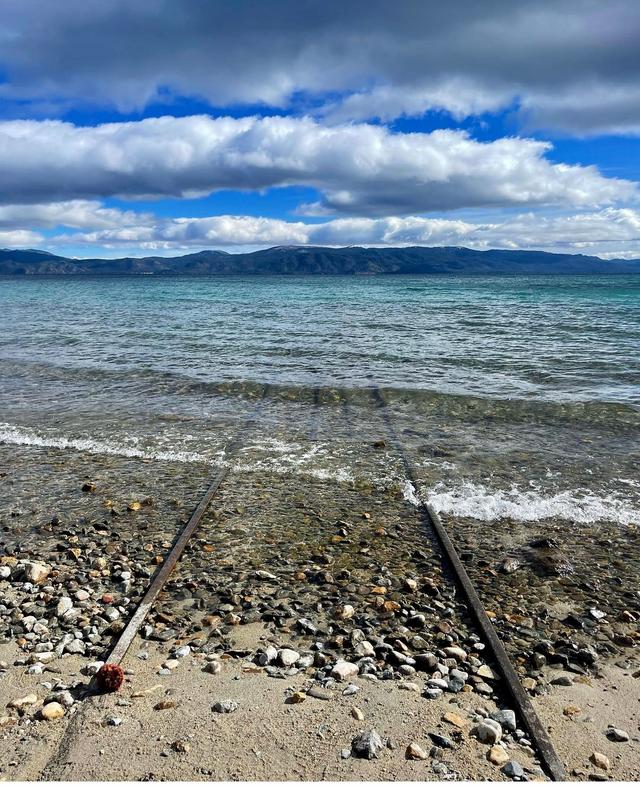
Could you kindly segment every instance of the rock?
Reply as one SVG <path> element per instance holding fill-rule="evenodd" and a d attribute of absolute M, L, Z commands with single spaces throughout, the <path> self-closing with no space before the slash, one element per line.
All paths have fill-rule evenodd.
<path fill-rule="evenodd" d="M 491 714 L 491 718 L 500 724 L 502 728 L 508 731 L 515 731 L 517 725 L 515 711 L 508 709 L 497 711 Z"/>
<path fill-rule="evenodd" d="M 367 759 L 377 758 L 379 753 L 384 747 L 383 741 L 375 729 L 371 729 L 360 734 L 353 739 L 351 749 L 354 756 Z"/>
<path fill-rule="evenodd" d="M 419 693 L 420 691 L 420 687 L 417 683 L 411 682 L 403 681 L 398 684 L 398 689 L 408 691 Z"/>
<path fill-rule="evenodd" d="M 432 741 L 437 747 L 445 749 L 452 749 L 455 747 L 453 742 L 447 737 L 436 732 L 429 732 L 429 736 Z"/>
<path fill-rule="evenodd" d="M 57 691 L 51 695 L 51 700 L 59 703 L 68 708 L 74 705 L 75 701 L 72 695 L 69 690 L 61 690 Z"/>
<path fill-rule="evenodd" d="M 162 664 L 162 668 L 171 671 L 175 670 L 180 665 L 179 660 L 175 659 L 168 659 Z"/>
<path fill-rule="evenodd" d="M 27 562 L 25 565 L 25 575 L 28 581 L 35 583 L 41 583 L 51 573 L 51 567 L 46 564 L 38 562 Z"/>
<path fill-rule="evenodd" d="M 443 649 L 448 658 L 449 657 L 453 658 L 459 662 L 467 660 L 467 653 L 462 648 L 454 646 L 450 646 Z"/>
<path fill-rule="evenodd" d="M 20 698 L 11 701 L 8 706 L 19 710 L 37 703 L 38 699 L 37 695 L 32 693 Z"/>
<path fill-rule="evenodd" d="M 522 680 L 522 685 L 525 690 L 532 691 L 536 688 L 537 684 L 537 680 L 532 678 L 528 677 L 523 679 Z"/>
<path fill-rule="evenodd" d="M 191 749 L 191 744 L 184 740 L 177 740 L 172 743 L 171 748 L 175 751 L 179 753 L 188 753 Z"/>
<path fill-rule="evenodd" d="M 71 598 L 65 596 L 60 599 L 56 607 L 56 614 L 58 618 L 64 617 L 67 613 L 73 609 L 73 603 Z"/>
<path fill-rule="evenodd" d="M 286 667 L 292 666 L 300 659 L 300 654 L 296 651 L 292 649 L 285 648 L 280 650 L 278 654 L 279 660 L 282 665 Z"/>
<path fill-rule="evenodd" d="M 438 698 L 443 695 L 443 691 L 438 688 L 426 688 L 423 693 L 423 697 L 434 700 Z"/>
<path fill-rule="evenodd" d="M 523 779 L 525 774 L 523 767 L 518 762 L 514 760 L 509 760 L 502 768 L 502 773 L 506 776 L 510 778 L 518 778 Z"/>
<path fill-rule="evenodd" d="M 75 599 L 80 602 L 87 601 L 90 597 L 90 593 L 83 589 L 81 589 L 75 592 Z"/>
<path fill-rule="evenodd" d="M 263 570 L 256 570 L 254 574 L 257 579 L 271 581 L 277 580 L 277 576 L 267 571 Z"/>
<path fill-rule="evenodd" d="M 473 728 L 473 732 L 480 742 L 490 744 L 492 745 L 500 741 L 502 736 L 502 728 L 500 724 L 494 720 L 487 718 L 478 724 Z"/>
<path fill-rule="evenodd" d="M 373 646 L 369 641 L 363 641 L 355 646 L 354 650 L 355 654 L 361 657 L 370 657 L 375 656 L 375 650 Z"/>
<path fill-rule="evenodd" d="M 610 762 L 607 756 L 601 753 L 597 752 L 593 752 L 590 757 L 590 761 L 598 768 L 606 771 L 610 769 Z"/>
<path fill-rule="evenodd" d="M 178 648 L 177 648 L 174 654 L 175 658 L 179 659 L 183 658 L 187 656 L 191 653 L 191 647 L 188 645 L 184 645 Z"/>
<path fill-rule="evenodd" d="M 335 664 L 331 672 L 333 677 L 340 681 L 345 681 L 358 675 L 359 671 L 358 665 L 345 660 L 340 659 Z"/>
<path fill-rule="evenodd" d="M 84 642 L 79 639 L 74 639 L 65 646 L 65 652 L 72 654 L 85 654 L 86 648 Z"/>
<path fill-rule="evenodd" d="M 203 669 L 204 672 L 216 675 L 221 673 L 222 669 L 222 664 L 218 661 L 213 660 L 207 663 Z"/>
<path fill-rule="evenodd" d="M 617 728 L 611 727 L 606 730 L 606 735 L 609 740 L 616 742 L 628 742 L 630 738 L 628 733 L 624 730 Z"/>
<path fill-rule="evenodd" d="M 509 755 L 503 747 L 499 745 L 493 745 L 487 754 L 487 759 L 495 765 L 500 766 L 504 765 L 509 759 Z"/>
<path fill-rule="evenodd" d="M 412 760 L 424 760 L 428 758 L 428 755 L 421 746 L 414 742 L 411 742 L 408 746 L 406 750 L 406 758 Z"/>
<path fill-rule="evenodd" d="M 123 719 L 122 718 L 113 716 L 113 717 L 108 718 L 107 723 L 108 725 L 117 727 L 118 726 L 122 725 L 123 721 Z"/>
<path fill-rule="evenodd" d="M 453 725 L 460 729 L 467 727 L 468 722 L 458 714 L 454 712 L 448 712 L 443 715 L 444 721 Z"/>
<path fill-rule="evenodd" d="M 2 565 L 1 567 L 0 565 L 0 579 L 7 579 L 11 577 L 11 569 L 10 567 L 6 565 Z"/>
<path fill-rule="evenodd" d="M 577 715 L 581 714 L 582 710 L 579 706 L 575 705 L 568 705 L 563 708 L 563 715 L 566 717 L 573 717 Z"/>
<path fill-rule="evenodd" d="M 294 691 L 288 698 L 288 703 L 296 704 L 304 702 L 306 700 L 307 694 L 302 691 Z"/>
<path fill-rule="evenodd" d="M 573 685 L 573 679 L 567 674 L 563 674 L 551 680 L 551 685 L 563 686 L 567 687 Z"/>
<path fill-rule="evenodd" d="M 320 700 L 325 700 L 325 701 L 333 699 L 333 694 L 328 690 L 319 686 L 314 685 L 307 691 L 307 695 Z"/>
<path fill-rule="evenodd" d="M 347 620 L 352 618 L 355 614 L 355 610 L 353 606 L 348 604 L 344 604 L 336 609 L 336 616 L 338 619 Z"/>
<path fill-rule="evenodd" d="M 60 703 L 56 702 L 50 702 L 43 707 L 41 711 L 41 715 L 43 719 L 49 721 L 61 718 L 65 715 L 65 709 Z"/>
<path fill-rule="evenodd" d="M 214 712 L 226 714 L 234 712 L 238 709 L 239 705 L 238 703 L 232 700 L 224 700 L 215 703 L 212 707 L 212 709 Z"/>
<path fill-rule="evenodd" d="M 352 717 L 357 720 L 359 721 L 363 721 L 365 717 L 363 711 L 357 707 L 352 707 L 351 712 Z"/>
<path fill-rule="evenodd" d="M 488 665 L 484 664 L 478 668 L 477 675 L 483 679 L 493 681 L 497 681 L 498 677 Z"/>
<path fill-rule="evenodd" d="M 163 710 L 170 709 L 177 707 L 177 702 L 169 699 L 165 699 L 160 701 L 154 705 L 154 710 L 159 711 Z"/>
<path fill-rule="evenodd" d="M 347 696 L 353 695 L 357 693 L 359 691 L 359 687 L 356 685 L 352 683 L 351 683 L 345 687 L 342 692 L 342 695 Z"/>

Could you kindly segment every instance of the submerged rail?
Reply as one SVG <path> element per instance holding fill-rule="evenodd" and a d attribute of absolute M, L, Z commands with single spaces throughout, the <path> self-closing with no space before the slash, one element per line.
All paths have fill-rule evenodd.
<path fill-rule="evenodd" d="M 105 660 L 107 664 L 119 664 L 123 660 L 154 603 L 158 595 L 162 590 L 190 539 L 200 523 L 219 488 L 228 473 L 228 467 L 221 467 L 214 476 L 204 495 L 184 527 L 175 540 L 173 546 L 159 569 L 154 576 L 146 592 L 129 621 Z M 268 386 L 264 386 L 260 399 L 249 416 L 229 443 L 224 447 L 227 457 L 237 452 L 242 436 L 261 409 L 268 391 Z"/>
<path fill-rule="evenodd" d="M 435 531 L 442 548 L 465 595 L 471 612 L 481 631 L 502 674 L 507 689 L 516 706 L 522 720 L 540 754 L 542 762 L 547 772 L 554 781 L 566 781 L 565 768 L 522 685 L 505 649 L 492 624 L 469 576 L 441 519 L 432 506 L 419 500 L 422 512 Z M 387 403 L 380 389 L 376 387 L 371 390 L 375 405 L 379 408 L 390 440 L 402 459 L 407 479 L 416 487 L 416 476 L 405 450 L 395 428 L 387 407 Z"/>

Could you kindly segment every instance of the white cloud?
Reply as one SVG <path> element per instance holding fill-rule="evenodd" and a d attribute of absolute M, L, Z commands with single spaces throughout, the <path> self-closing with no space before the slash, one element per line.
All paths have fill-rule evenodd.
<path fill-rule="evenodd" d="M 28 230 L 14 230 L 10 231 L 0 229 L 0 247 L 7 248 L 17 248 L 26 247 L 28 248 L 38 246 L 44 242 L 44 237 L 39 233 Z"/>
<path fill-rule="evenodd" d="M 145 217 L 140 213 L 104 207 L 98 200 L 71 200 L 62 202 L 15 204 L 0 205 L 0 229 L 9 229 L 18 227 L 33 226 L 43 229 L 50 229 L 60 226 L 76 229 L 103 229 L 131 224 L 139 224 Z"/>
<path fill-rule="evenodd" d="M 308 118 L 217 118 L 195 116 L 179 118 L 167 117 L 86 128 L 59 121 L 0 121 L 0 202 L 65 202 L 119 196 L 132 198 L 205 195 L 220 189 L 254 190 L 295 185 L 313 187 L 321 192 L 319 203 L 306 207 L 309 212 L 326 211 L 348 215 L 390 215 L 484 206 L 535 206 L 544 205 L 589 206 L 613 203 L 638 196 L 636 183 L 602 176 L 595 167 L 553 164 L 544 157 L 551 145 L 531 139 L 504 138 L 482 144 L 461 131 L 437 130 L 431 133 L 398 134 L 376 125 L 358 124 L 326 127 Z"/>
<path fill-rule="evenodd" d="M 145 218 L 136 226 L 75 233 L 57 237 L 55 242 L 60 245 L 91 246 L 97 249 L 135 248 L 147 251 L 199 249 L 215 247 L 233 248 L 280 245 L 317 245 L 340 246 L 355 244 L 364 246 L 461 245 L 480 250 L 492 248 L 529 249 L 593 254 L 608 257 L 640 257 L 640 211 L 627 208 L 622 209 L 608 208 L 600 211 L 558 216 L 541 216 L 530 212 L 499 220 L 484 222 L 414 216 L 375 218 L 342 218 L 315 224 L 245 216 L 220 216 L 200 218 Z"/>

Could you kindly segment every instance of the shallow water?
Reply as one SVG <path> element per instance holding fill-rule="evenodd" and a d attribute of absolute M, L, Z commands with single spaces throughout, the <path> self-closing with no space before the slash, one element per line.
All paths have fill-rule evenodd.
<path fill-rule="evenodd" d="M 630 526 L 640 523 L 640 277 L 397 277 L 346 278 L 0 278 L 0 439 L 12 444 L 49 446 L 183 463 L 214 464 L 226 461 L 225 445 L 249 417 L 256 421 L 233 465 L 238 470 L 276 473 L 299 484 L 305 476 L 351 484 L 363 482 L 403 489 L 407 475 L 392 450 L 363 451 L 363 445 L 388 438 L 374 391 L 379 386 L 418 476 L 418 492 L 446 514 L 477 520 L 554 521 L 584 525 L 608 521 Z M 259 416 L 254 413 L 255 402 L 264 397 Z"/>

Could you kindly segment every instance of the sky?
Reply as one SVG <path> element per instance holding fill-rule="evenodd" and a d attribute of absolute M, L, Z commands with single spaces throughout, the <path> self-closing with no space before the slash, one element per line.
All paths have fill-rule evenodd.
<path fill-rule="evenodd" d="M 175 255 L 210 248 L 235 252 L 280 245 L 452 246 L 541 250 L 593 254 L 608 258 L 640 258 L 640 2 L 636 0 L 397 0 L 74 0 L 3 0 L 0 27 L 0 248 L 38 248 L 69 256 Z"/>

